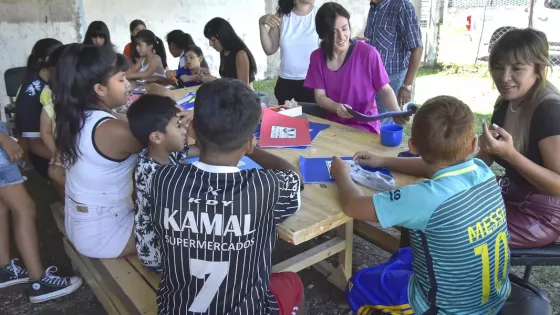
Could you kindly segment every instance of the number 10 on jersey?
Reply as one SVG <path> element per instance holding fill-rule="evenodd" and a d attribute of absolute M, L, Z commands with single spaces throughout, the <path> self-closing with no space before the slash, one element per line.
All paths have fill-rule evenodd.
<path fill-rule="evenodd" d="M 504 230 L 497 235 L 494 246 L 495 251 L 494 256 L 494 271 L 493 275 L 494 279 L 494 288 L 496 291 L 500 291 L 503 284 L 506 280 L 508 276 L 509 252 L 507 234 Z M 475 255 L 480 256 L 482 264 L 482 304 L 488 302 L 490 294 L 490 261 L 488 243 L 484 243 L 484 244 L 477 246 L 474 250 Z M 499 275 L 500 267 L 500 251 L 503 245 L 505 255 L 503 268 L 501 276 Z"/>

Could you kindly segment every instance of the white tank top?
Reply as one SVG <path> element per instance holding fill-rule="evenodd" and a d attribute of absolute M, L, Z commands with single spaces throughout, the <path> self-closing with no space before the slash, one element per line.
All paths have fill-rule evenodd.
<path fill-rule="evenodd" d="M 141 62 L 141 67 L 139 71 L 140 72 L 146 72 L 148 69 L 150 64 L 144 65 L 145 57 Z M 159 76 L 166 77 L 165 71 L 161 73 L 155 72 L 151 75 L 155 76 Z"/>
<path fill-rule="evenodd" d="M 132 200 L 133 182 L 132 174 L 137 158 L 136 154 L 130 156 L 124 160 L 120 161 L 113 160 L 103 155 L 95 145 L 93 141 L 94 130 L 100 125 L 110 119 L 117 119 L 112 115 L 102 110 L 92 110 L 86 112 L 86 117 L 83 128 L 78 138 L 78 142 L 79 156 L 77 162 L 68 169 L 66 173 L 66 180 L 65 191 L 66 195 L 76 202 L 93 206 L 116 206 L 130 208 L 133 204 Z"/>
<path fill-rule="evenodd" d="M 315 18 L 318 8 L 316 5 L 311 12 L 305 16 L 299 16 L 292 12 L 288 15 L 283 15 L 282 20 L 280 42 L 281 60 L 278 73 L 281 78 L 293 80 L 304 80 L 306 76 L 310 61 L 310 54 L 319 47 L 319 38 L 315 26 Z"/>

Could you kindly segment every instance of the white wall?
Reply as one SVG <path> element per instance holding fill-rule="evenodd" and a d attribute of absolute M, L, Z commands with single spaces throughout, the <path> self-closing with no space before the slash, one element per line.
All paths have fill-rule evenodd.
<path fill-rule="evenodd" d="M 34 43 L 39 39 L 46 37 L 56 38 L 65 43 L 81 41 L 89 23 L 96 20 L 103 20 L 110 29 L 112 41 L 120 52 L 130 40 L 129 23 L 136 18 L 146 22 L 148 28 L 165 41 L 166 34 L 171 30 L 180 29 L 190 34 L 203 51 L 213 73 L 217 75 L 219 63 L 219 54 L 211 48 L 203 34 L 203 28 L 210 19 L 218 16 L 227 19 L 252 52 L 256 60 L 258 69 L 257 79 L 274 76 L 279 60 L 279 54 L 267 58 L 261 48 L 259 35 L 258 20 L 263 14 L 275 11 L 277 4 L 277 0 L 168 0 L 162 1 L 142 0 L 0 0 L 0 69 L 2 73 L 9 68 L 24 65 Z M 336 0 L 350 12 L 353 36 L 363 35 L 369 9 L 369 0 Z M 0 103 L 6 104 L 5 87 L 2 74 L 0 81 Z M 168 54 L 168 64 L 171 69 L 175 69 L 178 61 Z M 416 7 L 420 8 L 420 0 L 412 0 Z M 319 6 L 326 1 L 317 0 L 315 5 Z"/>
<path fill-rule="evenodd" d="M 41 38 L 50 37 L 60 40 L 65 43 L 79 40 L 79 22 L 75 0 L 58 0 L 54 1 L 42 0 L 0 0 L 0 104 L 7 104 L 8 100 L 5 89 L 4 71 L 13 67 L 25 66 L 27 59 L 35 42 Z"/>

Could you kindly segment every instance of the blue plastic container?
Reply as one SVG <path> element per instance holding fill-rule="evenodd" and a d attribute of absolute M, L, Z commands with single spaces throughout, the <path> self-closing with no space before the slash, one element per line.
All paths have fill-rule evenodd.
<path fill-rule="evenodd" d="M 402 126 L 395 124 L 385 125 L 381 126 L 380 130 L 381 144 L 385 146 L 392 147 L 399 146 L 402 142 L 404 128 Z"/>

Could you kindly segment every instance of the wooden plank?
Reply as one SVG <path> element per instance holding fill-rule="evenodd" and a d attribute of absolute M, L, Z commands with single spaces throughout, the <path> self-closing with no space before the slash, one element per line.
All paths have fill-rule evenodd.
<path fill-rule="evenodd" d="M 349 280 L 352 274 L 352 261 L 353 239 L 353 220 L 347 222 L 344 226 L 339 227 L 339 237 L 345 241 L 345 250 L 339 253 L 339 261 L 343 274 L 347 282 Z"/>
<path fill-rule="evenodd" d="M 297 272 L 336 254 L 344 250 L 346 245 L 344 239 L 336 238 L 325 242 L 313 248 L 275 265 L 271 268 L 273 272 L 281 272 L 286 271 Z"/>
<path fill-rule="evenodd" d="M 357 235 L 392 254 L 397 252 L 399 248 L 399 239 L 387 232 L 367 222 L 360 221 L 356 220 L 354 223 L 354 231 Z"/>
<path fill-rule="evenodd" d="M 83 256 L 79 255 L 70 243 L 67 238 L 63 238 L 63 242 L 65 249 L 65 251 L 68 256 L 80 273 L 81 277 L 86 281 L 88 285 L 92 290 L 97 299 L 102 305 L 109 315 L 125 315 L 129 313 L 119 299 L 115 298 L 114 293 L 108 291 L 108 286 L 96 270 L 88 263 L 89 259 Z"/>
<path fill-rule="evenodd" d="M 157 292 L 160 280 L 160 276 L 156 273 L 150 271 L 145 268 L 136 256 L 129 256 L 125 258 L 129 263 L 130 263 L 133 268 L 135 268 L 139 275 L 141 275 L 147 283 L 151 286 L 153 290 Z"/>

